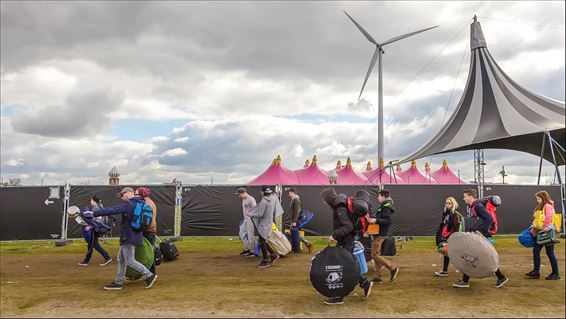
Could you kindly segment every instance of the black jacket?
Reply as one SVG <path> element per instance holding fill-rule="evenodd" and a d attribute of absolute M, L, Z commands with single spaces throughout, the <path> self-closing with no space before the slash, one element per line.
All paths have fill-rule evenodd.
<path fill-rule="evenodd" d="M 485 207 L 481 200 L 477 199 L 467 208 L 470 210 L 472 216 L 478 216 L 483 221 L 478 230 L 482 234 L 487 238 L 492 236 L 489 234 L 489 230 L 493 222 L 493 219 L 490 214 Z"/>
<path fill-rule="evenodd" d="M 354 242 L 354 227 L 351 220 L 344 198 L 348 198 L 343 194 L 339 194 L 336 199 L 333 209 L 333 232 L 332 237 L 337 240 L 337 245 L 342 246 L 347 246 Z"/>
<path fill-rule="evenodd" d="M 371 217 L 376 219 L 376 223 L 379 224 L 380 233 L 376 236 L 385 237 L 389 235 L 389 229 L 392 222 L 392 216 L 394 212 L 393 201 L 390 199 L 386 199 L 372 215 Z"/>

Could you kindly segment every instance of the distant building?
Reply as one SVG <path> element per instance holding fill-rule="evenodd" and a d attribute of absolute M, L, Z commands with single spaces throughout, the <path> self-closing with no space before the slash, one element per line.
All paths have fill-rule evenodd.
<path fill-rule="evenodd" d="M 120 174 L 116 168 L 115 165 L 109 172 L 108 174 L 109 178 L 109 185 L 119 185 L 119 178 Z"/>

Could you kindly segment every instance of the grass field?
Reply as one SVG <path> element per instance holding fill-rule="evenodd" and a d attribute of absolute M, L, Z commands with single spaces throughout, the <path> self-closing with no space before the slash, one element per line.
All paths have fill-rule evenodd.
<path fill-rule="evenodd" d="M 501 269 L 511 280 L 501 289 L 492 288 L 496 278 L 472 279 L 470 289 L 455 289 L 450 286 L 460 275 L 451 268 L 449 278 L 436 278 L 433 273 L 440 268 L 440 255 L 434 251 L 434 238 L 420 238 L 404 243 L 397 256 L 389 258 L 401 269 L 396 282 L 376 285 L 369 300 L 362 299 L 362 290 L 358 288 L 344 300 L 346 304 L 330 306 L 323 304 L 323 297 L 312 288 L 309 277 L 311 255 L 304 253 L 292 255 L 281 259 L 270 268 L 257 270 L 258 259 L 240 257 L 241 243 L 234 237 L 186 237 L 176 244 L 180 251 L 180 259 L 157 266 L 159 277 L 153 289 L 144 289 L 144 281 L 126 282 L 122 291 L 106 291 L 101 288 L 111 282 L 116 273 L 116 262 L 100 268 L 101 257 L 95 252 L 89 267 L 78 267 L 86 248 L 80 239 L 64 247 L 55 247 L 53 242 L 3 242 L 0 247 L 1 267 L 0 304 L 2 317 L 272 317 L 530 317 L 565 317 L 565 281 L 525 280 L 522 275 L 532 268 L 531 250 L 520 247 L 515 237 L 497 237 L 496 247 L 500 255 Z M 562 279 L 565 265 L 564 243 L 556 246 Z M 543 251 L 541 272 L 544 277 L 551 271 L 548 261 Z M 324 238 L 313 238 L 316 252 L 328 244 Z M 103 245 L 114 257 L 118 249 L 117 242 Z"/>

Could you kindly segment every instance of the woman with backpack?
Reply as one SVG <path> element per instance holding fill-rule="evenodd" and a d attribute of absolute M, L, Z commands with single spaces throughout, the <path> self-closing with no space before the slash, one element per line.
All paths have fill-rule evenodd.
<path fill-rule="evenodd" d="M 100 245 L 98 240 L 99 238 L 98 232 L 94 231 L 93 227 L 86 224 L 81 224 L 83 237 L 87 244 L 87 251 L 84 258 L 82 262 L 77 265 L 82 266 L 87 266 L 92 256 L 93 249 L 97 250 L 102 256 L 104 258 L 104 262 L 99 265 L 104 266 L 111 262 L 113 260 L 106 251 Z M 90 208 L 87 208 L 88 211 L 96 212 L 103 208 L 101 200 L 96 196 L 92 196 L 90 200 Z"/>
<path fill-rule="evenodd" d="M 546 191 L 540 191 L 535 194 L 537 204 L 533 216 L 534 218 L 531 231 L 534 237 L 541 231 L 556 231 L 556 230 L 552 222 L 554 217 L 555 211 L 553 206 L 553 202 L 549 195 Z M 533 250 L 533 259 L 534 269 L 525 274 L 528 279 L 540 279 L 540 271 L 541 259 L 540 254 L 543 247 L 544 247 L 550 262 L 552 271 L 550 275 L 545 278 L 547 280 L 558 280 L 560 279 L 557 259 L 554 252 L 554 244 L 544 245 L 537 244 L 535 239 Z"/>
<path fill-rule="evenodd" d="M 457 231 L 459 227 L 460 223 L 460 215 L 458 211 L 458 204 L 454 197 L 448 197 L 445 201 L 445 205 L 442 214 L 442 220 L 436 234 L 436 244 L 440 251 L 441 245 L 446 243 L 451 234 Z M 443 254 L 443 267 L 440 271 L 436 271 L 435 275 L 439 277 L 444 277 L 448 276 L 448 269 L 450 258 L 445 254 Z"/>

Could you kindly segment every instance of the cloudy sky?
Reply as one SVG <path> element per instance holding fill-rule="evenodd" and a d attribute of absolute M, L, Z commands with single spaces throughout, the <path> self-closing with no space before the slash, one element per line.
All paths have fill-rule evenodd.
<path fill-rule="evenodd" d="M 364 169 L 367 161 L 377 161 L 377 77 L 374 71 L 359 104 L 358 95 L 374 49 L 343 13 L 345 9 L 379 41 L 436 24 L 441 27 L 389 45 L 384 56 L 385 158 L 390 161 L 408 155 L 436 134 L 461 97 L 469 66 L 469 25 L 475 13 L 481 23 L 490 52 L 505 72 L 520 84 L 543 95 L 565 101 L 564 2 L 190 2 L 1 2 L 1 169 L 3 179 L 20 177 L 24 184 L 78 183 L 107 184 L 107 172 L 115 165 L 122 174 L 121 183 L 164 183 L 176 178 L 186 183 L 244 184 L 262 172 L 279 153 L 286 168 L 297 169 L 315 153 L 323 169 L 333 169 L 337 161 L 351 157 L 356 169 Z M 510 183 L 535 183 L 539 164 L 536 156 L 510 151 L 486 150 L 486 180 L 500 182 L 499 170 L 504 164 Z M 468 151 L 419 159 L 419 168 L 429 161 L 435 171 L 444 159 L 466 180 L 473 179 L 473 151 Z M 543 182 L 552 180 L 552 167 L 546 162 L 543 171 Z"/>

